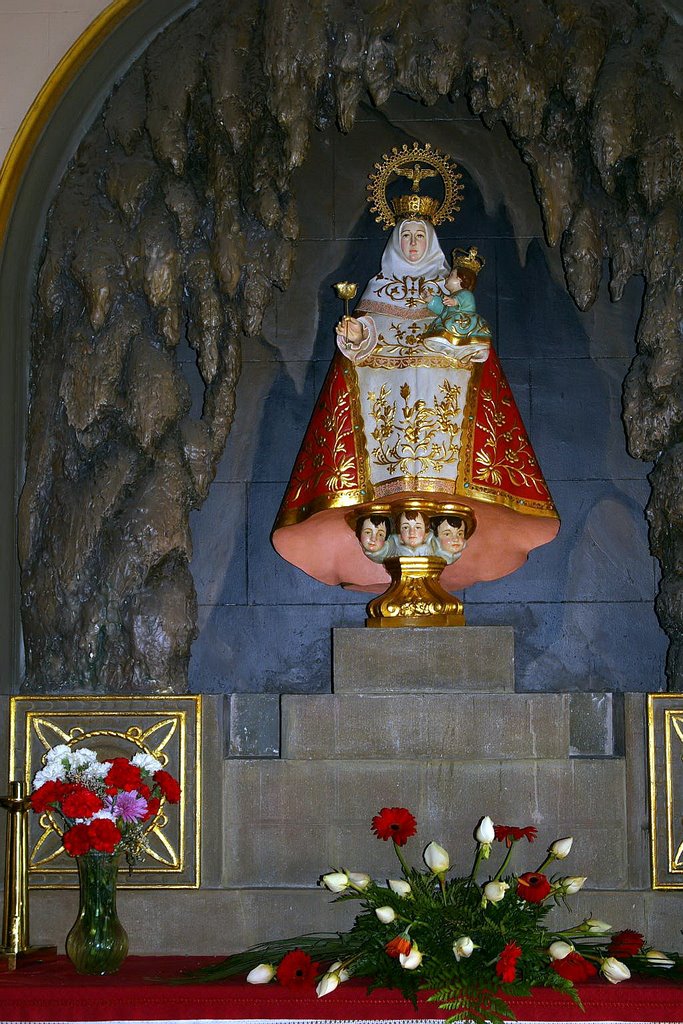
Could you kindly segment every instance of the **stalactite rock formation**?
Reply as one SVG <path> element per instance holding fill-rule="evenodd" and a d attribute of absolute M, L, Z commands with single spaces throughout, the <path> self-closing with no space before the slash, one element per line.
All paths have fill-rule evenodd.
<path fill-rule="evenodd" d="M 462 92 L 487 126 L 502 123 L 530 172 L 550 245 L 560 245 L 568 289 L 580 310 L 593 303 L 607 261 L 615 300 L 632 274 L 644 275 L 646 289 L 635 357 L 624 386 L 624 417 L 632 456 L 655 462 L 649 507 L 652 547 L 663 568 L 657 612 L 671 639 L 668 669 L 671 688 L 683 689 L 683 388 L 681 218 L 683 147 L 683 32 L 656 0 L 435 0 L 428 5 L 396 0 L 376 3 L 310 0 L 305 12 L 291 0 L 205 0 L 161 34 L 121 81 L 79 147 L 52 205 L 36 293 L 26 480 L 19 508 L 22 607 L 27 657 L 26 689 L 36 692 L 183 692 L 197 612 L 191 575 L 189 513 L 204 501 L 233 420 L 242 346 L 258 333 L 274 288 L 287 288 L 295 255 L 297 217 L 290 190 L 291 173 L 305 159 L 311 131 L 332 124 L 350 132 L 361 98 L 382 105 L 394 89 L 426 104 Z M 185 336 L 194 350 L 204 389 L 203 413 L 194 419 L 177 353 Z"/>

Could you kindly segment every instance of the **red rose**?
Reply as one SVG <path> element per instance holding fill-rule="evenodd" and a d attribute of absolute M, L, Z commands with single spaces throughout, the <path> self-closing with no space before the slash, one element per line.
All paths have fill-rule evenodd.
<path fill-rule="evenodd" d="M 399 807 L 391 808 L 384 807 L 372 820 L 372 830 L 379 839 L 386 840 L 392 839 L 397 846 L 403 846 L 411 836 L 415 835 L 417 830 L 417 823 L 415 818 L 407 809 Z"/>
<path fill-rule="evenodd" d="M 59 781 L 49 781 L 45 783 L 31 795 L 31 805 L 34 812 L 41 813 L 48 809 L 51 805 L 59 802 L 62 798 L 64 788 L 64 784 Z"/>
<path fill-rule="evenodd" d="M 572 951 L 565 957 L 561 959 L 553 961 L 550 966 L 560 976 L 574 983 L 580 983 L 585 981 L 594 976 L 598 973 L 598 969 L 595 964 L 587 960 L 576 951 Z"/>
<path fill-rule="evenodd" d="M 276 977 L 283 986 L 290 988 L 304 987 L 313 983 L 319 968 L 319 964 L 312 961 L 310 956 L 301 949 L 296 949 L 286 954 L 277 968 Z"/>
<path fill-rule="evenodd" d="M 142 777 L 139 767 L 131 764 L 126 758 L 119 757 L 114 759 L 110 762 L 111 766 L 105 780 L 105 784 L 107 787 L 107 792 L 113 795 L 118 790 L 129 791 L 138 790 L 142 784 Z"/>
<path fill-rule="evenodd" d="M 530 842 L 534 842 L 537 837 L 537 828 L 530 826 L 521 828 L 519 827 L 500 825 L 494 825 L 495 839 L 500 842 L 504 841 L 509 848 L 513 841 L 518 841 L 525 837 Z"/>
<path fill-rule="evenodd" d="M 643 935 L 631 929 L 627 929 L 613 935 L 607 949 L 608 956 L 625 957 L 636 956 L 641 950 L 645 940 Z"/>
<path fill-rule="evenodd" d="M 179 784 L 175 778 L 167 772 L 160 769 L 154 775 L 154 780 L 159 787 L 162 794 L 168 802 L 174 804 L 179 802 L 181 791 Z"/>
<path fill-rule="evenodd" d="M 70 856 L 75 857 L 85 854 L 90 850 L 92 846 L 90 838 L 89 826 L 84 824 L 78 824 L 73 827 L 64 833 L 62 842 L 65 850 Z"/>
<path fill-rule="evenodd" d="M 531 872 L 528 872 L 518 877 L 517 895 L 524 900 L 531 903 L 540 903 L 551 893 L 552 887 L 547 877 L 543 874 Z"/>
<path fill-rule="evenodd" d="M 149 797 L 147 801 L 147 811 L 141 820 L 146 821 L 155 816 L 159 810 L 160 804 L 159 798 L 155 797 Z"/>
<path fill-rule="evenodd" d="M 61 808 L 65 816 L 69 818 L 88 818 L 104 807 L 104 804 L 100 797 L 83 785 L 75 785 L 62 801 Z"/>
<path fill-rule="evenodd" d="M 92 822 L 87 826 L 90 840 L 93 849 L 103 852 L 112 853 L 122 837 L 118 827 L 110 820 L 103 817 Z"/>
<path fill-rule="evenodd" d="M 516 977 L 516 965 L 517 961 L 522 954 L 522 948 L 513 942 L 509 942 L 505 946 L 500 955 L 496 964 L 496 973 L 501 979 L 502 983 L 511 983 L 515 981 Z"/>
<path fill-rule="evenodd" d="M 412 947 L 409 939 L 403 935 L 399 935 L 388 942 L 385 946 L 385 950 L 388 955 L 393 958 L 398 959 L 401 954 L 406 955 L 410 953 Z"/>

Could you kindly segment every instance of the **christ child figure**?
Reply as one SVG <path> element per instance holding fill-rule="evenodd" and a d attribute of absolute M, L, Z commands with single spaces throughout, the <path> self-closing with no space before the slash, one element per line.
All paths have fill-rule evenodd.
<path fill-rule="evenodd" d="M 468 362 L 483 362 L 487 358 L 490 344 L 490 328 L 477 312 L 476 301 L 473 292 L 477 282 L 479 271 L 484 267 L 484 261 L 478 254 L 476 247 L 471 247 L 468 252 L 454 250 L 452 268 L 444 283 L 448 295 L 443 297 L 424 288 L 419 295 L 431 312 L 436 314 L 424 333 L 424 337 L 443 339 L 463 349 L 462 358 Z"/>

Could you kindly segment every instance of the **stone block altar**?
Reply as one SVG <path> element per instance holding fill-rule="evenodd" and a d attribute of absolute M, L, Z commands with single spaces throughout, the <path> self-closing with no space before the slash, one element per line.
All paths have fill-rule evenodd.
<path fill-rule="evenodd" d="M 119 910 L 135 954 L 224 954 L 274 937 L 346 927 L 353 915 L 350 903 L 337 908 L 315 884 L 322 872 L 341 865 L 381 877 L 386 868 L 385 852 L 370 833 L 369 820 L 382 806 L 406 805 L 417 816 L 421 836 L 434 839 L 455 853 L 454 869 L 466 875 L 470 865 L 457 860 L 483 813 L 500 822 L 535 825 L 539 831 L 539 848 L 561 835 L 575 836 L 569 870 L 589 877 L 584 890 L 571 898 L 572 913 L 553 911 L 568 922 L 595 915 L 621 927 L 639 928 L 664 948 L 676 948 L 680 937 L 680 892 L 651 890 L 646 751 L 646 697 L 628 693 L 621 702 L 609 694 L 516 693 L 514 689 L 514 636 L 508 627 L 387 631 L 346 628 L 333 631 L 333 692 L 325 694 L 284 694 L 274 700 L 242 694 L 238 701 L 207 694 L 198 699 L 197 741 L 198 773 L 192 760 L 186 763 L 185 783 L 200 782 L 199 871 L 187 888 L 140 872 L 145 892 L 134 890 L 140 879 L 122 877 Z M 34 938 L 61 944 L 75 914 L 76 890 L 50 886 L 31 893 L 31 927 Z M 117 701 L 122 716 L 140 713 L 137 702 Z M 518 862 L 528 855 L 530 869 L 539 858 L 537 851 L 518 850 Z M 279 738 L 275 739 L 272 711 L 279 712 Z M 45 885 L 45 875 L 32 871 L 33 884 Z M 235 726 L 241 729 L 241 747 L 236 743 Z M 174 698 L 164 698 L 167 715 Z M 234 756 L 239 749 L 250 751 L 250 756 Z M 67 697 L 55 704 L 63 711 Z"/>

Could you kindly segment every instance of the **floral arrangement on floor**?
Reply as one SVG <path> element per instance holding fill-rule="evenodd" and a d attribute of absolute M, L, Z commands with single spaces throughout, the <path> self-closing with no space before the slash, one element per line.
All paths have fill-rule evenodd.
<path fill-rule="evenodd" d="M 561 990 L 581 1006 L 574 984 L 599 975 L 614 984 L 627 980 L 632 973 L 680 972 L 683 961 L 677 954 L 663 953 L 646 945 L 643 935 L 631 930 L 617 932 L 600 920 L 589 918 L 574 927 L 557 932 L 543 922 L 554 903 L 561 903 L 584 886 L 586 877 L 549 875 L 548 868 L 569 856 L 573 838 L 555 840 L 536 869 L 518 874 L 507 873 L 516 845 L 536 842 L 537 828 L 495 825 L 488 816 L 481 819 L 475 831 L 476 848 L 472 870 L 467 877 L 448 878 L 450 856 L 437 842 L 430 842 L 422 852 L 426 870 L 409 867 L 402 849 L 417 830 L 416 818 L 405 808 L 384 808 L 372 820 L 372 830 L 379 840 L 391 841 L 399 862 L 401 878 L 390 878 L 385 886 L 372 880 L 368 874 L 339 868 L 322 876 L 319 884 L 337 895 L 337 901 L 359 900 L 362 908 L 349 932 L 332 935 L 310 935 L 261 944 L 193 975 L 193 979 L 215 980 L 246 973 L 247 982 L 255 984 L 274 982 L 299 990 L 316 985 L 317 996 L 327 996 L 352 975 L 368 979 L 371 988 L 397 988 L 415 1004 L 419 990 L 429 990 L 428 1000 L 448 1014 L 448 1022 L 471 1020 L 479 1024 L 514 1019 L 505 997 L 529 995 L 534 986 Z M 482 881 L 478 876 L 497 842 L 505 851 L 496 872 Z"/>
<path fill-rule="evenodd" d="M 154 824 L 164 802 L 177 803 L 180 798 L 180 787 L 175 778 L 163 769 L 161 763 L 148 753 L 140 751 L 130 759 L 118 757 L 100 762 L 96 753 L 85 747 L 74 749 L 62 744 L 50 749 L 46 754 L 44 767 L 36 773 L 32 784 L 31 807 L 37 813 L 48 813 L 53 826 L 61 834 L 64 850 L 72 857 L 82 856 L 92 851 L 111 854 L 124 853 L 130 868 L 141 856 L 144 848 L 143 833 Z"/>

